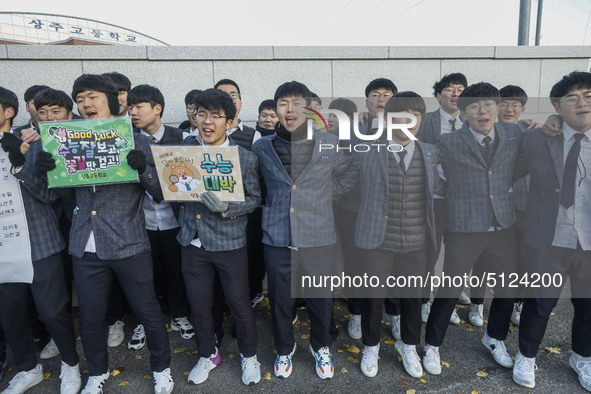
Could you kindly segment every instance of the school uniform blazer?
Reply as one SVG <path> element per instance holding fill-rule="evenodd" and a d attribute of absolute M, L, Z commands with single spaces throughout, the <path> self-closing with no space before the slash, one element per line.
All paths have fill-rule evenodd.
<path fill-rule="evenodd" d="M 477 142 L 466 124 L 455 132 L 441 135 L 437 144 L 439 156 L 446 178 L 446 193 L 447 215 L 446 230 L 452 232 L 486 232 L 490 227 L 493 221 L 493 213 L 502 228 L 509 228 L 515 221 L 515 205 L 513 189 L 513 183 L 516 160 L 520 149 L 520 143 L 523 133 L 517 125 L 502 123 L 494 123 L 497 145 L 490 168 L 488 168 L 483 158 Z"/>
<path fill-rule="evenodd" d="M 293 182 L 282 163 L 273 146 L 273 141 L 278 137 L 274 135 L 264 137 L 256 141 L 251 150 L 259 159 L 260 171 L 266 187 L 267 193 L 262 217 L 263 243 L 271 246 L 282 247 L 290 246 L 301 247 L 317 247 L 331 245 L 336 243 L 333 208 L 333 193 L 342 194 L 347 192 L 355 186 L 357 169 L 356 161 L 333 148 L 320 152 L 320 144 L 331 144 L 335 147 L 339 145 L 338 137 L 331 133 L 315 132 L 313 136 L 314 146 L 311 160 L 297 178 Z"/>
<path fill-rule="evenodd" d="M 441 117 L 439 109 L 435 111 L 426 113 L 422 116 L 421 123 L 419 130 L 416 136 L 418 140 L 432 144 L 436 144 L 438 139 L 441 134 Z"/>
<path fill-rule="evenodd" d="M 525 230 L 525 242 L 536 249 L 546 252 L 551 249 L 555 234 L 555 229 L 560 203 L 560 195 L 564 166 L 564 136 L 553 137 L 547 136 L 539 129 L 535 129 L 524 134 L 522 144 L 525 154 L 526 165 L 530 175 L 530 184 L 528 204 L 526 209 Z"/>
<path fill-rule="evenodd" d="M 386 234 L 388 217 L 389 202 L 388 187 L 388 155 L 394 155 L 383 148 L 379 150 L 375 149 L 371 151 L 357 154 L 359 165 L 361 197 L 361 203 L 355 230 L 355 246 L 365 249 L 374 249 L 379 247 L 383 242 Z M 423 161 L 425 170 L 426 190 L 426 206 L 428 226 L 434 248 L 436 244 L 435 220 L 433 204 L 433 196 L 435 191 L 442 193 L 441 189 L 443 181 L 439 177 L 437 169 L 437 149 L 434 145 L 416 141 L 416 149 L 420 149 L 423 155 Z"/>
<path fill-rule="evenodd" d="M 245 202 L 229 202 L 229 210 L 225 213 L 212 213 L 202 202 L 183 202 L 180 207 L 179 222 L 181 228 L 176 238 L 182 246 L 188 246 L 197 234 L 205 250 L 216 252 L 234 250 L 246 246 L 246 235 L 247 215 L 260 205 L 261 197 L 258 175 L 258 160 L 254 154 L 237 145 L 230 139 L 230 146 L 237 146 L 238 150 L 245 198 Z M 189 136 L 184 140 L 183 145 L 200 145 L 194 136 Z"/>
<path fill-rule="evenodd" d="M 57 218 L 51 205 L 59 199 L 59 195 L 52 190 L 48 186 L 46 177 L 37 172 L 35 165 L 37 157 L 37 153 L 41 148 L 41 140 L 30 144 L 29 150 L 25 155 L 26 161 L 18 173 L 13 174 L 19 180 L 21 192 L 25 209 L 32 255 L 32 261 L 36 261 L 57 253 L 65 249 L 66 245 L 61 234 Z M 13 133 L 20 138 L 20 133 Z"/>
<path fill-rule="evenodd" d="M 143 209 L 144 192 L 147 191 L 156 198 L 163 199 L 148 138 L 138 133 L 133 133 L 134 139 L 134 149 L 141 150 L 146 158 L 146 170 L 139 177 L 140 183 L 123 183 L 97 186 L 95 192 L 91 186 L 74 188 L 75 192 L 77 208 L 74 213 L 71 227 L 69 251 L 71 255 L 79 258 L 83 256 L 87 242 L 92 230 L 94 235 L 97 256 L 104 260 L 110 260 L 127 258 L 150 250 L 150 245 L 147 234 Z"/>

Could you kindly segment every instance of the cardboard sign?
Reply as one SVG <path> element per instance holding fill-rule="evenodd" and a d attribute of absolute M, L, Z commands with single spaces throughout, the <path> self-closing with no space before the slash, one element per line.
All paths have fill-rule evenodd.
<path fill-rule="evenodd" d="M 200 201 L 201 194 L 207 191 L 212 191 L 223 201 L 241 202 L 245 200 L 242 182 L 238 150 L 236 146 L 227 147 L 201 146 L 162 146 L 152 145 L 151 148 L 164 197 L 168 201 Z"/>
<path fill-rule="evenodd" d="M 130 118 L 111 118 L 109 119 L 81 120 L 62 122 L 43 122 L 39 123 L 41 137 L 44 150 L 52 154 L 56 162 L 56 168 L 47 174 L 49 187 L 66 187 L 133 182 L 139 182 L 138 173 L 127 164 L 127 154 L 134 148 L 133 131 Z"/>

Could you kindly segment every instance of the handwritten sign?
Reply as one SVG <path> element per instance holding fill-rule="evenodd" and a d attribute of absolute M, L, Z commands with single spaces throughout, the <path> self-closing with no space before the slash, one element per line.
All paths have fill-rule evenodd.
<path fill-rule="evenodd" d="M 112 119 L 82 120 L 63 122 L 43 122 L 39 123 L 43 146 L 44 150 L 52 154 L 56 162 L 56 168 L 48 173 L 48 182 L 50 187 L 62 187 L 85 186 L 96 184 L 107 184 L 127 182 L 138 182 L 139 178 L 137 172 L 129 167 L 126 160 L 127 155 L 134 147 L 132 123 L 129 118 L 110 118 Z"/>
<path fill-rule="evenodd" d="M 201 194 L 207 191 L 212 191 L 223 201 L 239 202 L 244 201 L 244 196 L 238 151 L 237 147 L 189 146 L 151 146 L 151 147 L 165 201 L 199 201 Z"/>

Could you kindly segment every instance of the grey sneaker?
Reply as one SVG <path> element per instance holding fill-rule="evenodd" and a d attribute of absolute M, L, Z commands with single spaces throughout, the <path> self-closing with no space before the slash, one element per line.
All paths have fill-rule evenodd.
<path fill-rule="evenodd" d="M 41 364 L 37 364 L 35 368 L 29 371 L 24 371 L 17 373 L 9 383 L 9 386 L 1 394 L 19 394 L 23 393 L 32 387 L 42 382 L 43 378 L 44 378 L 43 369 Z"/>
<path fill-rule="evenodd" d="M 437 347 L 425 344 L 425 355 L 423 359 L 423 365 L 426 372 L 433 375 L 437 375 L 441 374 L 441 365 L 439 352 Z"/>
<path fill-rule="evenodd" d="M 569 362 L 570 365 L 577 374 L 578 374 L 580 383 L 586 390 L 591 392 L 591 357 L 584 357 L 572 352 Z"/>
<path fill-rule="evenodd" d="M 361 370 L 364 375 L 368 377 L 375 377 L 378 371 L 379 347 L 379 342 L 378 345 L 372 346 L 365 346 L 363 353 L 362 359 L 360 365 Z"/>
<path fill-rule="evenodd" d="M 403 364 L 405 369 L 409 375 L 415 378 L 420 378 L 423 374 L 423 370 L 420 359 L 417 353 L 415 345 L 407 345 L 401 340 L 395 342 L 395 347 L 397 351 L 403 359 Z"/>
<path fill-rule="evenodd" d="M 515 357 L 515 362 L 513 368 L 513 378 L 514 382 L 521 386 L 531 388 L 535 388 L 535 371 L 537 367 L 535 363 L 535 358 L 530 358 L 523 356 L 519 351 Z"/>
<path fill-rule="evenodd" d="M 46 346 L 45 346 L 40 355 L 41 360 L 42 359 L 49 359 L 55 357 L 60 354 L 60 352 L 53 339 L 52 338 Z"/>
<path fill-rule="evenodd" d="M 348 335 L 353 339 L 361 339 L 362 335 L 361 326 L 361 315 L 357 315 L 351 314 L 349 315 L 348 330 Z"/>
<path fill-rule="evenodd" d="M 507 351 L 504 341 L 499 340 L 492 338 L 485 331 L 482 341 L 483 345 L 490 351 L 493 356 L 494 360 L 500 365 L 504 367 L 509 368 L 513 367 L 513 361 Z"/>
<path fill-rule="evenodd" d="M 173 390 L 174 386 L 174 382 L 172 378 L 170 368 L 167 368 L 160 372 L 153 371 L 154 385 L 154 394 L 170 394 Z"/>
<path fill-rule="evenodd" d="M 124 323 L 118 319 L 114 324 L 109 326 L 108 336 L 107 343 L 109 347 L 117 347 L 123 343 L 125 337 L 123 329 Z"/>
<path fill-rule="evenodd" d="M 260 364 L 257 360 L 257 356 L 256 355 L 246 358 L 241 355 L 242 381 L 246 385 L 252 385 L 256 384 L 260 381 L 261 377 Z"/>

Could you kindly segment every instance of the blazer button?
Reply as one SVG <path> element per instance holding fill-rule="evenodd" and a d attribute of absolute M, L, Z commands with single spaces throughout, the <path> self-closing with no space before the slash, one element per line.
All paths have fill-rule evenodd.
<path fill-rule="evenodd" d="M 152 173 L 148 174 L 148 178 L 151 179 L 152 178 L 152 174 L 150 174 Z"/>
<path fill-rule="evenodd" d="M 491 175 L 492 175 L 492 171 L 489 170 L 488 174 Z"/>
<path fill-rule="evenodd" d="M 492 200 L 494 198 L 493 194 L 491 194 L 490 197 Z"/>
<path fill-rule="evenodd" d="M 384 216 L 384 219 L 387 220 L 388 218 L 388 216 Z"/>
<path fill-rule="evenodd" d="M 93 210 L 91 213 L 91 215 L 95 216 L 96 214 L 97 216 L 97 212 Z"/>
<path fill-rule="evenodd" d="M 293 212 L 296 210 L 294 208 L 290 208 L 290 212 L 294 213 Z"/>
<path fill-rule="evenodd" d="M 292 188 L 294 190 L 296 190 L 296 185 L 293 185 Z"/>
<path fill-rule="evenodd" d="M 201 217 L 201 216 L 199 213 L 196 217 L 198 218 L 196 219 L 200 219 Z"/>
<path fill-rule="evenodd" d="M 559 187 L 558 189 L 557 187 L 555 190 L 555 193 L 559 193 L 560 191 Z"/>

